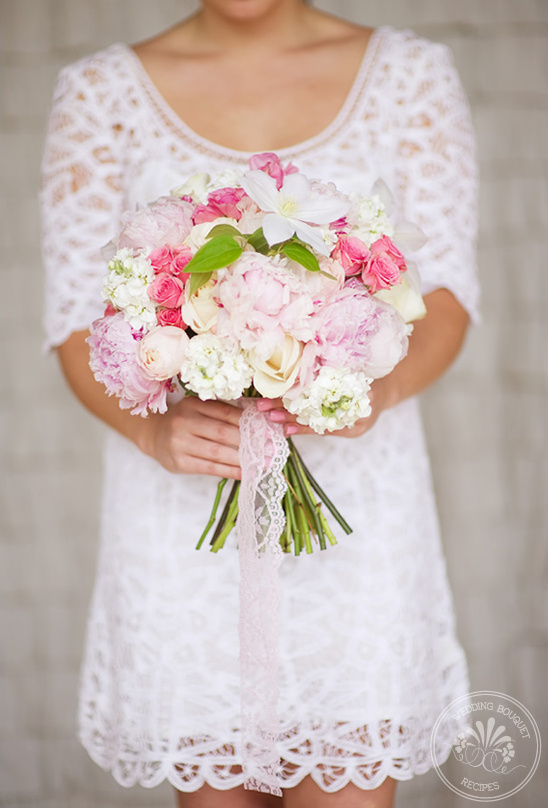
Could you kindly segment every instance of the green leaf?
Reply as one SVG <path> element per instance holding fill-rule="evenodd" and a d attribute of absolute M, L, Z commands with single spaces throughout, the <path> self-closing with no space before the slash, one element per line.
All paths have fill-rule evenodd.
<path fill-rule="evenodd" d="M 218 269 L 225 267 L 235 261 L 242 253 L 243 249 L 231 235 L 219 235 L 214 237 L 203 245 L 196 253 L 184 269 L 185 272 L 196 273 L 210 273 Z"/>
<path fill-rule="evenodd" d="M 192 274 L 190 279 L 189 294 L 191 297 L 196 292 L 210 280 L 213 272 L 201 273 L 196 273 Z"/>
<path fill-rule="evenodd" d="M 300 264 L 310 271 L 320 271 L 320 267 L 317 259 L 313 253 L 305 246 L 295 241 L 289 241 L 280 246 L 280 251 L 290 259 Z"/>
<path fill-rule="evenodd" d="M 246 236 L 248 243 L 258 252 L 263 254 L 267 254 L 269 250 L 269 245 L 264 236 L 262 228 L 258 228 L 253 234 Z"/>
<path fill-rule="evenodd" d="M 221 224 L 217 225 L 210 230 L 206 238 L 208 240 L 221 235 L 227 235 L 240 237 L 241 239 L 242 235 L 238 229 L 231 225 L 227 224 Z"/>

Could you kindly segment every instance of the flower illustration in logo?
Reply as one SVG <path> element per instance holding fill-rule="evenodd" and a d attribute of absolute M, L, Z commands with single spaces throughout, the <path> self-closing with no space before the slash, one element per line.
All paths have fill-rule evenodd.
<path fill-rule="evenodd" d="M 485 725 L 481 720 L 475 721 L 475 728 L 468 727 L 456 737 L 452 747 L 453 753 L 458 761 L 474 767 L 481 767 L 489 772 L 499 774 L 507 773 L 523 766 L 518 765 L 509 770 L 507 764 L 516 756 L 511 736 L 503 734 L 507 730 L 503 724 L 496 727 L 495 717 L 490 717 Z"/>

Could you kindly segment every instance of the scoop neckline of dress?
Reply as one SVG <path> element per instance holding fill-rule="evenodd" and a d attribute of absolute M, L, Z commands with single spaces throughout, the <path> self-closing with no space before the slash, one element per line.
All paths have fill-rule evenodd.
<path fill-rule="evenodd" d="M 373 29 L 369 39 L 357 71 L 349 90 L 337 113 L 330 123 L 315 135 L 290 146 L 272 150 L 281 157 L 288 157 L 311 151 L 334 139 L 338 131 L 351 119 L 358 102 L 369 85 L 371 76 L 384 34 L 388 31 L 388 26 L 380 26 Z M 234 149 L 217 143 L 201 135 L 184 121 L 167 101 L 149 74 L 139 57 L 130 45 L 119 42 L 114 46 L 124 52 L 136 75 L 139 84 L 151 104 L 159 110 L 169 127 L 185 139 L 192 141 L 203 151 L 210 155 L 242 161 L 248 160 L 254 152 Z"/>

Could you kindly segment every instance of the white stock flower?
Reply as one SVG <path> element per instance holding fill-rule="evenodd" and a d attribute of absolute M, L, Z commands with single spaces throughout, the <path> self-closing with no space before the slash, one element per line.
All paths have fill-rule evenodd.
<path fill-rule="evenodd" d="M 336 193 L 318 193 L 314 191 L 309 180 L 300 173 L 285 175 L 282 187 L 278 190 L 276 181 L 265 172 L 260 170 L 252 170 L 242 176 L 241 184 L 245 191 L 265 213 L 262 226 L 265 238 L 270 246 L 285 241 L 295 234 L 321 255 L 329 255 L 329 250 L 318 225 L 326 225 L 344 216 L 350 208 L 350 200 L 342 198 Z"/>
<path fill-rule="evenodd" d="M 285 408 L 296 416 L 299 423 L 310 426 L 315 432 L 322 434 L 326 431 L 332 431 L 351 426 L 359 419 L 369 416 L 371 410 L 368 394 L 372 380 L 360 371 L 353 372 L 346 369 L 323 366 L 312 383 L 292 394 L 284 396 L 283 401 Z"/>
<path fill-rule="evenodd" d="M 192 338 L 187 348 L 186 355 L 180 370 L 181 380 L 203 400 L 214 399 L 234 400 L 239 398 L 245 389 L 250 386 L 253 375 L 253 370 L 242 353 L 236 345 L 232 345 L 212 334 L 200 334 Z"/>
<path fill-rule="evenodd" d="M 154 277 L 154 272 L 150 261 L 141 255 L 133 256 L 129 249 L 125 248 L 118 251 L 108 265 L 109 272 L 103 283 L 103 295 L 105 300 L 109 302 L 117 309 L 123 312 L 126 319 L 135 330 L 143 328 L 146 332 L 156 324 L 156 309 L 155 305 L 148 295 L 148 287 Z"/>

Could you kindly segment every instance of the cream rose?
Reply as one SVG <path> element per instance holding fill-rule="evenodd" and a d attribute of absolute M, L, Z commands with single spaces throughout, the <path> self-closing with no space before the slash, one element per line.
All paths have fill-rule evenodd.
<path fill-rule="evenodd" d="M 426 307 L 424 303 L 420 289 L 420 280 L 418 272 L 415 266 L 408 263 L 407 267 L 407 271 L 401 274 L 401 282 L 393 286 L 389 289 L 383 289 L 376 292 L 373 296 L 393 306 L 400 314 L 406 323 L 422 319 L 426 314 Z"/>
<path fill-rule="evenodd" d="M 140 342 L 138 348 L 138 362 L 147 378 L 160 381 L 170 379 L 179 373 L 183 361 L 186 355 L 187 348 L 190 340 L 186 333 L 180 328 L 173 326 L 157 326 L 147 333 Z"/>
<path fill-rule="evenodd" d="M 212 229 L 218 225 L 223 224 L 227 224 L 237 228 L 237 224 L 236 220 L 228 217 L 219 217 L 212 221 L 204 222 L 194 225 L 188 236 L 184 241 L 184 245 L 189 247 L 194 253 L 208 241 L 207 237 Z"/>
<path fill-rule="evenodd" d="M 192 198 L 194 202 L 203 203 L 207 199 L 208 191 L 208 187 L 210 180 L 210 175 L 206 173 L 198 173 L 193 175 L 183 184 L 171 190 L 170 194 L 177 197 L 188 196 Z"/>
<path fill-rule="evenodd" d="M 277 347 L 268 359 L 263 360 L 252 352 L 247 359 L 254 370 L 253 382 L 256 389 L 262 396 L 269 398 L 276 398 L 283 395 L 295 382 L 300 366 L 303 349 L 303 344 L 295 338 L 286 334 L 281 345 Z"/>
<path fill-rule="evenodd" d="M 216 284 L 216 280 L 211 279 L 186 300 L 181 309 L 183 320 L 188 325 L 197 333 L 202 333 L 211 331 L 217 323 L 218 306 L 214 296 L 214 291 Z M 187 291 L 189 282 L 187 280 Z"/>

